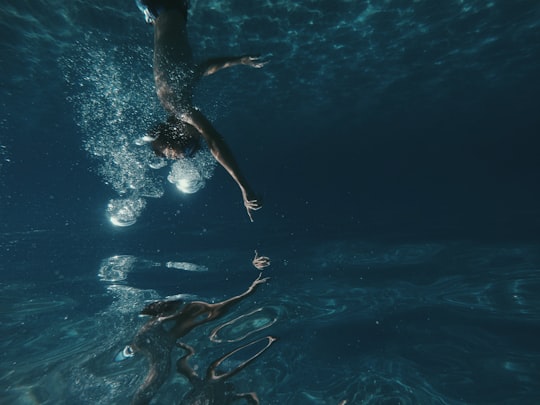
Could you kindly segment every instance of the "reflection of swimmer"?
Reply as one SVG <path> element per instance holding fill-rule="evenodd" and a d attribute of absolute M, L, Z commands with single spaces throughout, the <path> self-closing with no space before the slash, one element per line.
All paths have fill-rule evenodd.
<path fill-rule="evenodd" d="M 171 352 L 177 340 L 189 333 L 192 329 L 222 316 L 229 310 L 231 306 L 255 292 L 256 288 L 268 280 L 260 274 L 245 292 L 222 302 L 212 304 L 200 301 L 189 302 L 182 305 L 181 300 L 171 301 L 159 301 L 148 305 L 141 311 L 141 315 L 148 315 L 152 318 L 139 330 L 131 345 L 126 347 L 122 353 L 126 358 L 138 353 L 144 354 L 149 363 L 149 370 L 147 376 L 133 397 L 132 404 L 148 404 L 161 386 L 166 380 L 170 373 L 170 362 Z"/>
<path fill-rule="evenodd" d="M 211 364 L 208 368 L 204 379 L 200 378 L 194 370 L 188 365 L 188 359 L 195 353 L 193 348 L 179 341 L 177 345 L 189 353 L 177 361 L 177 370 L 187 378 L 194 387 L 182 400 L 181 404 L 191 405 L 195 404 L 220 405 L 228 405 L 240 399 L 245 399 L 248 404 L 259 405 L 259 400 L 255 392 L 243 393 L 236 393 L 232 384 L 224 382 L 229 378 L 236 374 L 243 369 L 258 357 L 276 341 L 276 337 L 268 336 L 253 342 L 249 343 L 226 354 Z M 215 371 L 219 366 L 230 357 L 263 341 L 267 343 L 256 353 L 246 360 L 227 372 L 219 374 Z"/>
<path fill-rule="evenodd" d="M 194 63 L 186 29 L 188 0 L 136 0 L 139 7 L 145 15 L 146 21 L 154 25 L 154 75 L 157 95 L 162 105 L 169 114 L 167 121 L 156 126 L 150 130 L 148 137 L 152 139 L 152 147 L 156 154 L 171 159 L 190 158 L 200 149 L 201 137 L 205 140 L 214 158 L 224 167 L 240 188 L 248 215 L 252 219 L 251 211 L 260 209 L 262 205 L 242 174 L 231 151 L 221 136 L 203 114 L 192 105 L 193 87 L 201 77 L 210 75 L 222 69 L 237 65 L 245 65 L 260 69 L 265 63 L 255 56 L 225 57 L 208 60 L 198 65 Z"/>

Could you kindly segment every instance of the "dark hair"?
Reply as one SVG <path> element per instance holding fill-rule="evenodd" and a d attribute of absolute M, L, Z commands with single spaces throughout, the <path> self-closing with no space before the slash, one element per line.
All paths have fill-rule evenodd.
<path fill-rule="evenodd" d="M 147 135 L 154 139 L 151 143 L 152 148 L 156 155 L 165 157 L 164 151 L 167 149 L 172 149 L 180 153 L 185 157 L 192 157 L 200 148 L 200 135 L 196 128 L 172 116 L 163 123 L 157 124 L 149 130 Z"/>
<path fill-rule="evenodd" d="M 141 315 L 147 315 L 156 317 L 165 315 L 170 314 L 175 311 L 183 304 L 183 300 L 174 300 L 170 301 L 159 301 L 148 304 L 141 312 Z"/>

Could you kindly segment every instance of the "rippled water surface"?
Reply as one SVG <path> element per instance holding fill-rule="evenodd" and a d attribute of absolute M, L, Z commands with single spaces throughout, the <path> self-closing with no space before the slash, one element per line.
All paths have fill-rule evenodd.
<path fill-rule="evenodd" d="M 347 239 L 297 244 L 294 254 L 279 244 L 266 246 L 278 259 L 266 273 L 272 279 L 223 318 L 193 331 L 184 340 L 201 350 L 194 362 L 202 370 L 228 350 L 267 334 L 279 337 L 277 344 L 233 380 L 239 389 L 256 391 L 264 403 L 336 404 L 343 400 L 353 403 L 533 403 L 538 387 L 540 353 L 536 337 L 539 330 L 538 302 L 540 251 L 537 244 L 476 244 L 471 242 L 407 243 L 376 243 Z M 244 252 L 231 249 L 225 253 L 237 259 L 210 261 L 205 251 L 157 256 L 115 255 L 86 266 L 87 276 L 66 276 L 74 270 L 60 266 L 54 283 L 24 283 L 20 281 L 2 285 L 2 348 L 7 360 L 2 365 L 3 398 L 10 403 L 121 403 L 137 389 L 146 373 L 146 363 L 139 355 L 118 363 L 115 358 L 146 320 L 136 315 L 147 303 L 162 298 L 216 302 L 241 293 L 258 276 L 245 260 L 238 259 Z M 157 396 L 156 403 L 177 403 L 190 386 L 178 375 L 170 377 Z M 175 349 L 171 356 L 178 359 L 183 351 Z M 46 231 L 39 237 L 59 237 Z M 23 243 L 25 237 L 18 236 L 16 246 Z"/>

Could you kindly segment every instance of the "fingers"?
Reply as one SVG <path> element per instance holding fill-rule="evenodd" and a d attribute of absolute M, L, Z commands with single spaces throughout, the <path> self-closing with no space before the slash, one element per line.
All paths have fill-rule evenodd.
<path fill-rule="evenodd" d="M 265 62 L 257 63 L 253 63 L 251 66 L 255 68 L 261 68 L 265 66 L 268 62 L 266 60 Z"/>
<path fill-rule="evenodd" d="M 254 199 L 252 200 L 244 200 L 244 204 L 248 210 L 260 210 L 258 209 L 262 208 L 262 204 L 259 199 Z"/>
<path fill-rule="evenodd" d="M 268 257 L 261 257 L 259 258 L 258 258 L 252 262 L 254 266 L 255 267 L 259 270 L 262 270 L 267 267 L 271 265 L 270 260 Z"/>
<path fill-rule="evenodd" d="M 254 222 L 251 212 L 248 207 L 246 210 L 249 218 L 250 220 L 250 222 Z"/>
<path fill-rule="evenodd" d="M 249 216 L 251 222 L 254 222 L 253 219 L 251 211 L 255 211 L 261 209 L 262 205 L 259 200 L 244 200 L 244 204 L 246 208 L 248 216 Z"/>
<path fill-rule="evenodd" d="M 268 267 L 271 263 L 270 258 L 265 256 L 261 256 L 254 259 L 253 262 L 258 264 L 261 267 Z"/>
<path fill-rule="evenodd" d="M 270 62 L 268 60 L 264 60 L 259 56 L 250 56 L 248 57 L 250 66 L 251 66 L 255 68 L 261 68 Z"/>
<path fill-rule="evenodd" d="M 270 62 L 268 61 L 262 61 L 260 62 L 253 62 L 251 65 L 252 67 L 257 68 L 261 68 L 268 64 Z"/>
<path fill-rule="evenodd" d="M 255 256 L 253 260 L 252 261 L 253 265 L 259 270 L 261 270 L 265 268 L 266 267 L 270 266 L 271 262 L 269 257 L 263 256 L 259 256 L 257 251 L 255 249 Z"/>
<path fill-rule="evenodd" d="M 270 280 L 270 277 L 261 278 L 262 274 L 262 272 L 256 280 L 255 280 L 253 284 L 256 285 L 262 284 L 268 282 L 266 281 Z"/>

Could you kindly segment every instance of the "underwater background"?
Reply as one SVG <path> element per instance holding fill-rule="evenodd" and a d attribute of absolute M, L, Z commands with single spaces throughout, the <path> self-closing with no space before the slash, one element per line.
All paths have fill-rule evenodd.
<path fill-rule="evenodd" d="M 250 224 L 237 188 L 224 170 L 203 153 L 188 169 L 158 160 L 140 140 L 148 128 L 166 117 L 155 96 L 152 72 L 152 30 L 133 1 L 3 0 L 0 10 L 0 389 L 1 404 L 126 404 L 149 371 L 143 357 L 114 361 L 146 320 L 137 315 L 148 302 L 178 295 L 187 300 L 220 301 L 243 292 L 259 274 L 250 264 L 255 249 L 273 260 L 263 274 L 271 279 L 219 320 L 192 331 L 184 340 L 200 349 L 191 361 L 202 374 L 211 362 L 241 344 L 270 334 L 279 340 L 231 381 L 239 392 L 256 391 L 262 404 L 433 404 L 535 404 L 540 396 L 540 139 L 540 3 L 529 0 L 341 0 L 191 1 L 188 30 L 196 58 L 259 53 L 270 61 L 263 69 L 231 68 L 204 79 L 196 90 L 195 102 L 225 137 L 250 183 L 265 201 Z M 151 403 L 178 404 L 191 387 L 184 377 L 172 372 Z M 173 182 L 177 173 L 196 171 L 201 188 L 195 193 L 183 193 Z M 218 344 L 208 338 L 221 323 L 229 340 Z M 176 347 L 171 363 L 184 353 Z"/>

